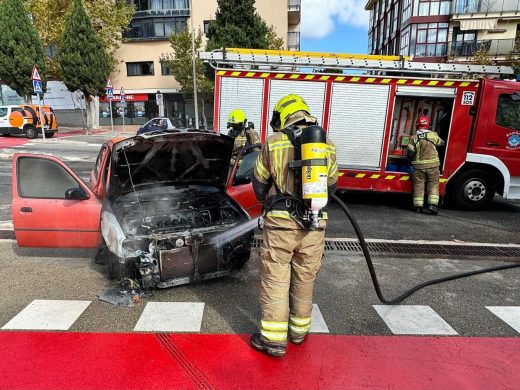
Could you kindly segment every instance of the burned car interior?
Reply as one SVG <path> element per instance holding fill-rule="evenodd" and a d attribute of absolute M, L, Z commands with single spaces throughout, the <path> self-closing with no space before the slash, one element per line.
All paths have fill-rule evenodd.
<path fill-rule="evenodd" d="M 249 216 L 225 191 L 233 140 L 225 135 L 195 133 L 157 134 L 137 136 L 117 144 L 112 153 L 109 189 L 102 206 L 101 229 L 108 250 L 108 261 L 110 277 L 117 279 L 129 278 L 137 280 L 144 289 L 168 287 L 228 275 L 235 269 L 240 269 L 250 256 L 253 232 L 249 231 L 230 239 L 220 239 L 226 231 L 249 220 Z"/>

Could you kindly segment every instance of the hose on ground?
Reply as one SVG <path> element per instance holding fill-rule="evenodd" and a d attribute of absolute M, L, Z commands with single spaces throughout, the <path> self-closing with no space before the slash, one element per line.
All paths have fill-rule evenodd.
<path fill-rule="evenodd" d="M 354 229 L 357 236 L 368 267 L 374 288 L 378 298 L 383 304 L 390 305 L 398 304 L 419 290 L 432 285 L 476 275 L 504 270 L 520 267 L 520 263 L 509 264 L 473 271 L 461 273 L 424 282 L 404 292 L 404 293 L 393 299 L 386 299 L 382 293 L 369 250 L 362 232 L 357 221 L 347 206 L 337 195 L 331 194 L 330 196 L 341 208 L 348 218 Z"/>

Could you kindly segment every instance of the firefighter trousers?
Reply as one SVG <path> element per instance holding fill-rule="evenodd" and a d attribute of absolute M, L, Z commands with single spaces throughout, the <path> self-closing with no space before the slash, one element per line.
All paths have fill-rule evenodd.
<path fill-rule="evenodd" d="M 414 167 L 413 176 L 413 201 L 414 207 L 423 207 L 425 194 L 428 196 L 427 203 L 429 204 L 437 206 L 439 202 L 439 166 L 431 168 L 418 168 Z"/>
<path fill-rule="evenodd" d="M 277 230 L 265 228 L 263 232 L 263 242 L 260 249 L 261 269 L 261 296 L 260 300 L 262 312 L 261 329 L 261 334 L 263 338 L 273 344 L 286 345 L 288 330 L 292 339 L 303 339 L 310 329 L 312 308 L 313 285 L 322 264 L 325 230 L 308 231 L 302 230 Z"/>

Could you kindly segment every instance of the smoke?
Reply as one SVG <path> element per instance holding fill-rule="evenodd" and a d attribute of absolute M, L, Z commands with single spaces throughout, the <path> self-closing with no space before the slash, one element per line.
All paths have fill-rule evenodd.
<path fill-rule="evenodd" d="M 239 224 L 228 230 L 212 238 L 209 242 L 209 244 L 216 244 L 220 246 L 232 241 L 237 238 L 255 229 L 256 226 L 258 226 L 258 218 L 254 218 L 256 219 L 249 220 L 243 223 Z"/>

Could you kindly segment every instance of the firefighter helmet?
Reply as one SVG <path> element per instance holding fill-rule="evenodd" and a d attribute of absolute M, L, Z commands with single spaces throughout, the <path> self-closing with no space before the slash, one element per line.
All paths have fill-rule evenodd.
<path fill-rule="evenodd" d="M 271 122 L 270 123 L 271 127 L 276 131 L 284 129 L 288 118 L 293 114 L 299 111 L 303 111 L 309 115 L 310 115 L 310 110 L 306 102 L 299 96 L 295 94 L 290 94 L 280 99 L 274 108 Z"/>
<path fill-rule="evenodd" d="M 416 122 L 416 128 L 419 129 L 429 129 L 431 124 L 430 120 L 427 116 L 423 115 L 420 115 Z"/>
<path fill-rule="evenodd" d="M 228 121 L 228 127 L 231 127 L 239 125 L 245 125 L 247 121 L 245 113 L 241 110 L 240 109 L 236 109 L 229 114 Z"/>

